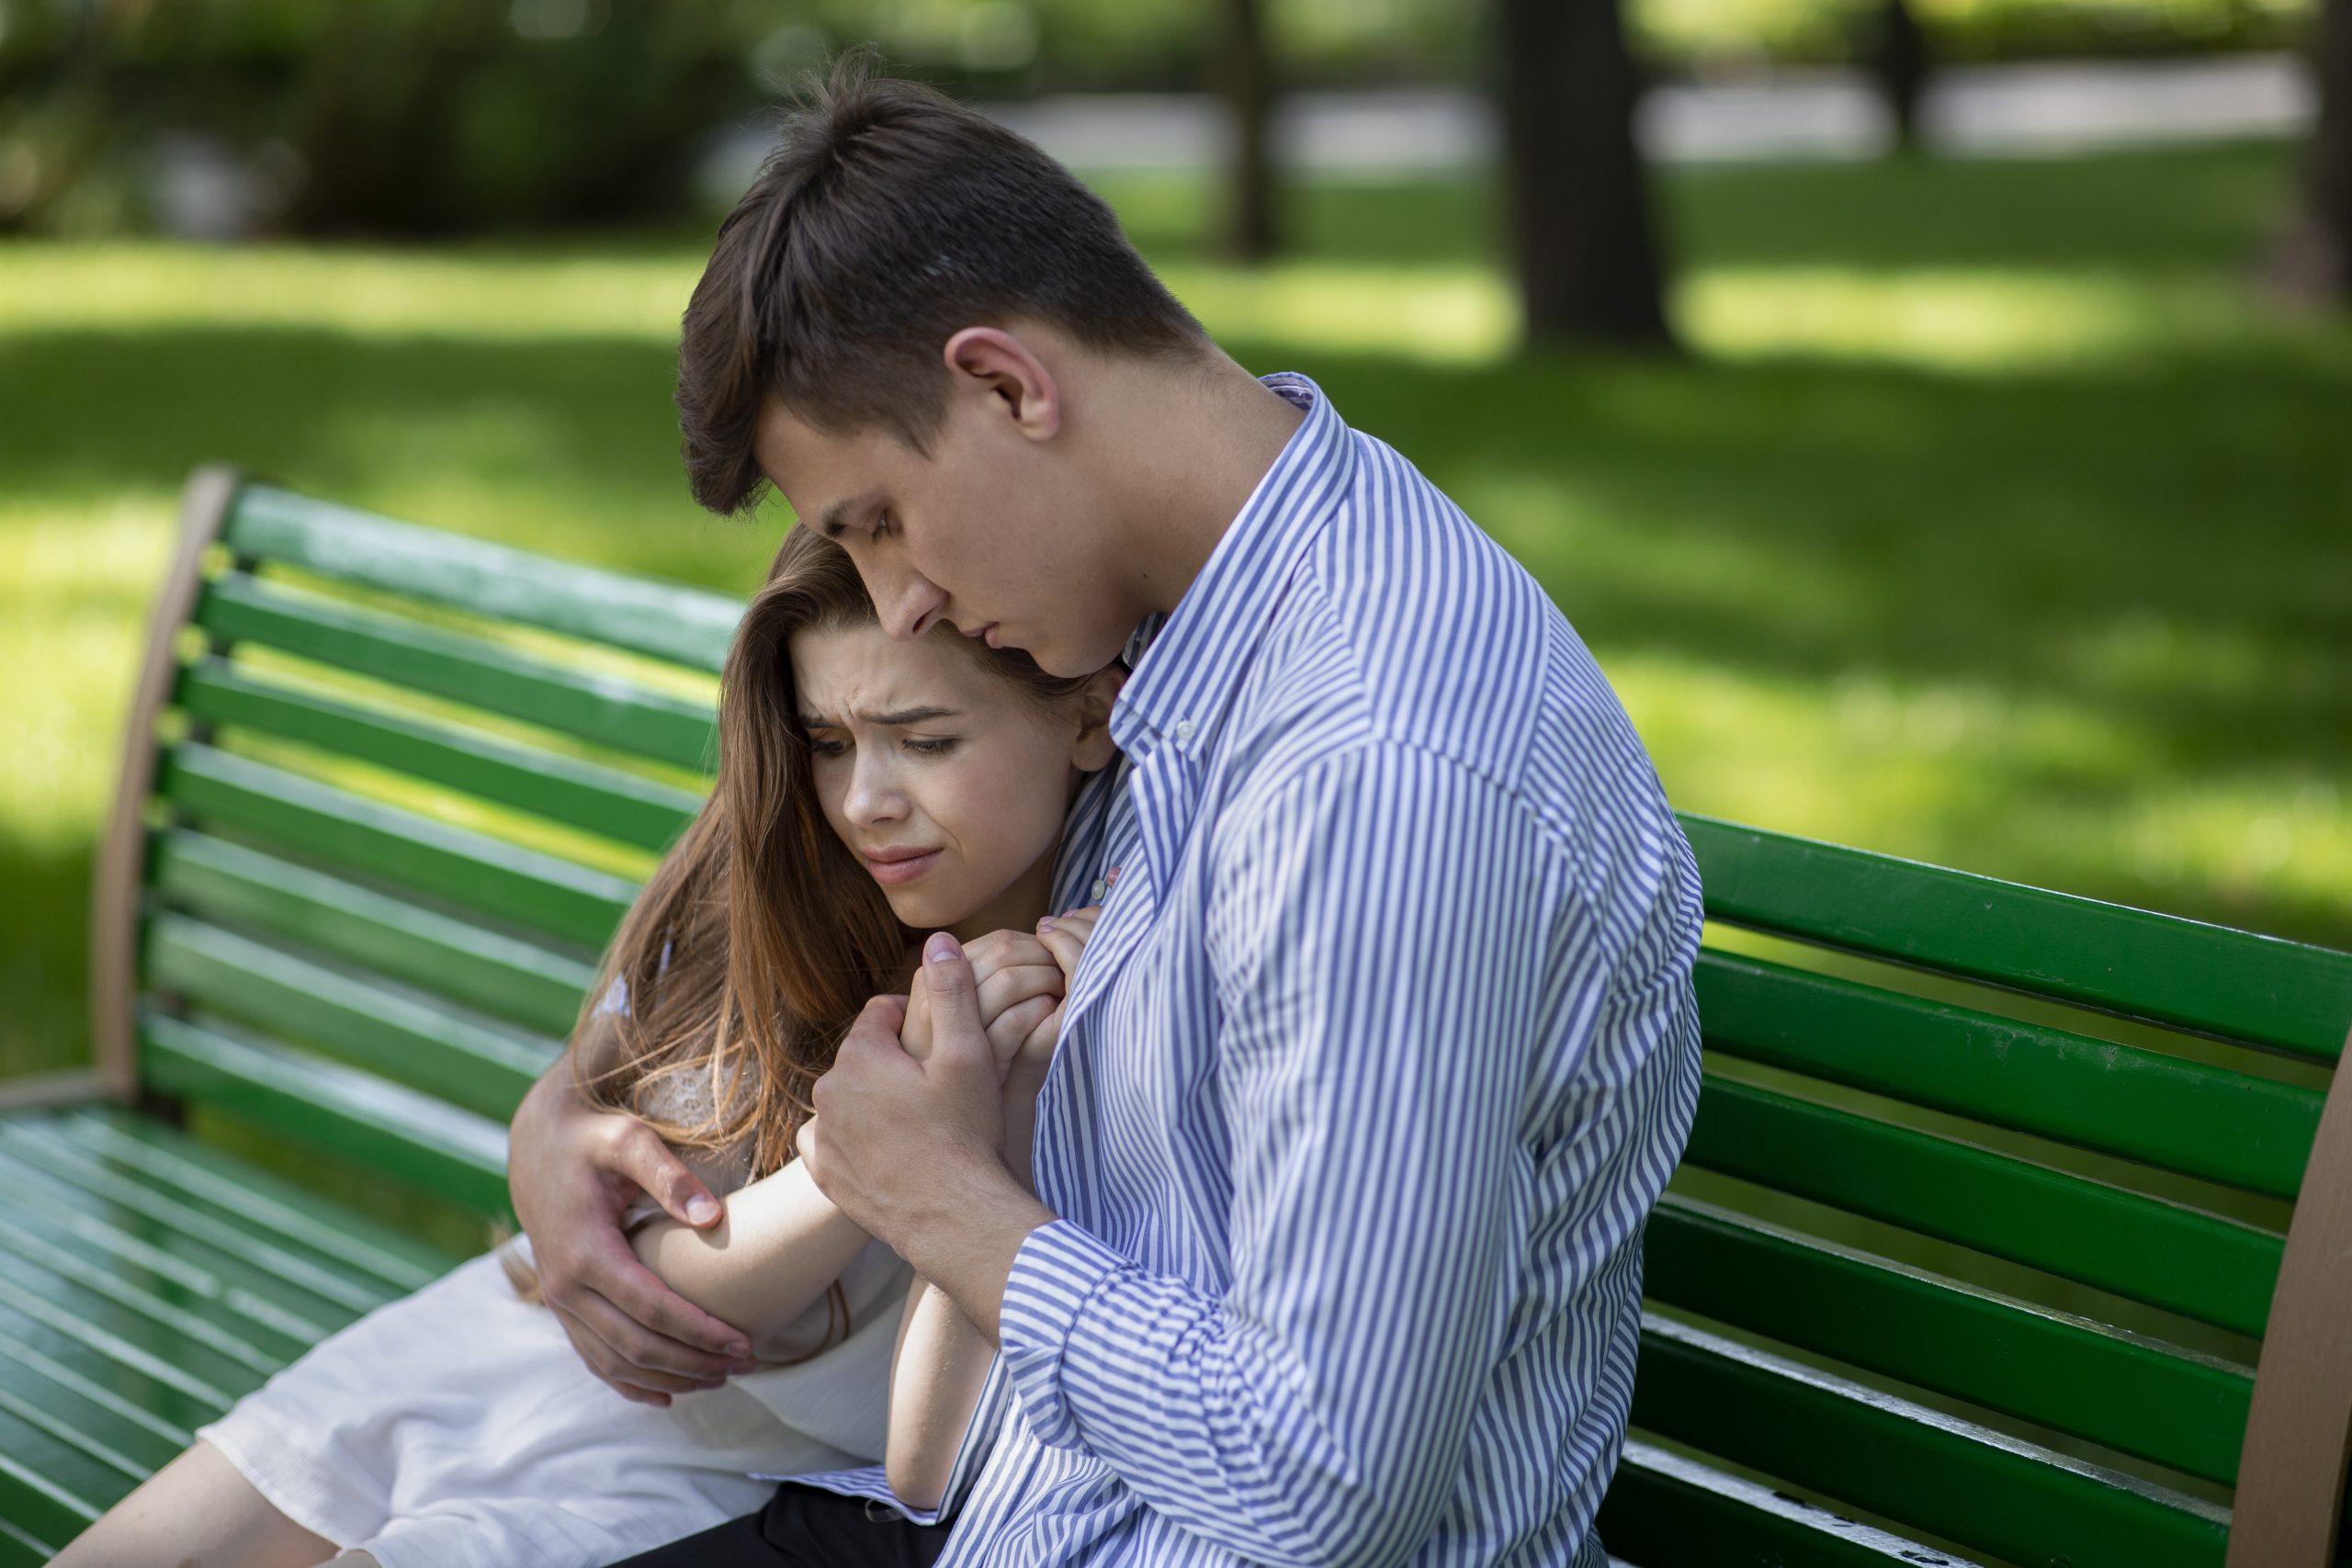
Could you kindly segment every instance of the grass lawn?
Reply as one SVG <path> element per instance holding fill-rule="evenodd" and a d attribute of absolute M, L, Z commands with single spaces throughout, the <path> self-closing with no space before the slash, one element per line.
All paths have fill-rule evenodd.
<path fill-rule="evenodd" d="M 1349 419 L 1409 455 L 1545 581 L 1619 686 L 1679 807 L 2352 948 L 2352 324 L 2283 317 L 2249 296 L 2247 265 L 2284 203 L 2287 153 L 2253 146 L 2083 161 L 1684 171 L 1668 191 L 1683 273 L 1676 308 L 1694 354 L 1678 362 L 1517 357 L 1484 188 L 1322 186 L 1295 193 L 1296 257 L 1259 272 L 1220 267 L 1199 248 L 1208 191 L 1183 179 L 1125 182 L 1110 190 L 1146 251 L 1243 363 L 1317 376 Z M 0 659 L 13 672 L 0 694 L 0 1075 L 81 1060 L 85 889 L 145 602 L 165 556 L 176 488 L 192 463 L 223 457 L 328 496 L 626 568 L 747 590 L 782 519 L 747 527 L 704 517 L 685 497 L 668 400 L 676 319 L 702 254 L 692 236 L 485 252 L 0 245 Z"/>

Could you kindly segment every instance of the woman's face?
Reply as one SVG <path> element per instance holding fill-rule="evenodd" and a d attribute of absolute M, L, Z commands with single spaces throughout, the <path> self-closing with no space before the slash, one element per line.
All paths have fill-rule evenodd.
<path fill-rule="evenodd" d="M 831 828 L 874 876 L 900 921 L 922 930 L 947 929 L 964 939 L 1004 927 L 1027 928 L 1046 908 L 1056 849 L 1076 773 L 1106 765 L 1112 746 L 1102 724 L 1109 702 L 1048 708 L 987 670 L 945 630 L 908 642 L 894 641 L 876 625 L 797 632 L 788 645 L 819 797 Z"/>

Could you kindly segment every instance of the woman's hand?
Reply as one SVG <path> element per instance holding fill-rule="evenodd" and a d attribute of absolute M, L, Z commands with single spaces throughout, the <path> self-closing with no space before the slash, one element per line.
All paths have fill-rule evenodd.
<path fill-rule="evenodd" d="M 1046 1019 L 1059 1011 L 1067 973 L 1047 945 L 1035 936 L 1001 930 L 978 939 L 964 949 L 974 972 L 980 1021 L 993 1048 L 1000 1073 L 1003 1073 Z M 917 1061 L 927 1060 L 933 1043 L 928 992 L 923 976 L 919 971 L 910 989 L 901 1044 Z"/>
<path fill-rule="evenodd" d="M 1055 1003 L 1019 1043 L 1006 1066 L 1003 1090 L 1004 1140 L 1001 1154 L 1011 1172 L 1034 1192 L 1033 1156 L 1036 1103 L 1057 1044 L 1069 987 L 1102 909 L 1094 905 L 1039 922 L 1038 942 L 1051 955 L 1063 980 L 1063 989 Z"/>

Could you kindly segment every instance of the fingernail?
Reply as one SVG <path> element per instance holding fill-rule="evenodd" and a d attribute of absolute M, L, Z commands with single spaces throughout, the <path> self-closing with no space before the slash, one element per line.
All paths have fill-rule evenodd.
<path fill-rule="evenodd" d="M 757 1371 L 757 1363 L 747 1357 L 739 1359 L 731 1365 L 729 1370 L 731 1375 L 744 1375 Z"/>
<path fill-rule="evenodd" d="M 689 1201 L 687 1212 L 690 1222 L 697 1225 L 708 1223 L 718 1218 L 720 1211 L 718 1203 L 709 1197 L 698 1197 Z"/>
<path fill-rule="evenodd" d="M 745 1370 L 750 1370 L 752 1354 L 752 1348 L 747 1341 L 740 1340 L 729 1343 L 724 1352 L 739 1363 L 742 1363 Z"/>
<path fill-rule="evenodd" d="M 963 956 L 960 946 L 950 932 L 941 931 L 933 934 L 925 944 L 925 961 L 933 964 L 945 963 Z"/>
<path fill-rule="evenodd" d="M 1041 918 L 1037 924 L 1036 929 L 1039 934 L 1047 934 L 1057 929 L 1055 919 L 1051 917 Z"/>

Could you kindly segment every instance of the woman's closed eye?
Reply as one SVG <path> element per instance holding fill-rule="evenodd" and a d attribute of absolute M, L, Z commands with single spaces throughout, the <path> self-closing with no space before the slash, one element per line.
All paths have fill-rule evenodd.
<path fill-rule="evenodd" d="M 899 741 L 902 748 L 909 751 L 926 756 L 943 756 L 950 753 L 961 744 L 961 737 L 933 738 L 908 737 Z M 851 741 L 829 739 L 812 739 L 809 744 L 813 755 L 829 758 L 842 755 L 851 749 Z"/>

